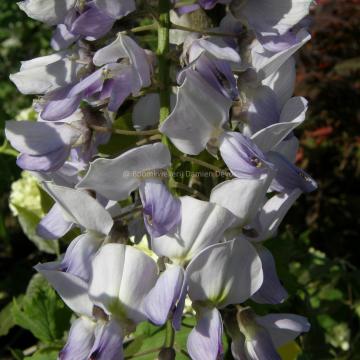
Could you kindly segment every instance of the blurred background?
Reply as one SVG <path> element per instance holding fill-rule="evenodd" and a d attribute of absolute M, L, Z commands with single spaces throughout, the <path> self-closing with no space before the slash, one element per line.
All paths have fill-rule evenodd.
<path fill-rule="evenodd" d="M 359 132 L 360 106 L 360 0 L 320 0 L 313 14 L 312 41 L 305 46 L 298 55 L 298 77 L 296 95 L 305 96 L 311 102 L 305 125 L 296 131 L 302 143 L 296 161 L 320 183 L 318 191 L 301 197 L 284 221 L 277 238 L 270 240 L 268 244 L 276 259 L 279 275 L 291 295 L 285 304 L 271 307 L 272 312 L 294 312 L 308 317 L 312 325 L 311 332 L 283 353 L 284 359 L 360 359 L 360 279 L 359 212 L 360 136 Z M 16 154 L 7 144 L 3 135 L 4 121 L 11 119 L 28 119 L 31 97 L 23 97 L 8 79 L 9 74 L 17 71 L 21 61 L 48 54 L 50 30 L 25 16 L 16 6 L 16 0 L 0 1 L 0 359 L 22 359 L 45 360 L 55 359 L 59 347 L 63 344 L 64 334 L 69 325 L 70 314 L 50 288 L 43 287 L 38 291 L 39 278 L 35 277 L 32 267 L 40 261 L 52 260 L 59 250 L 56 243 L 50 244 L 35 236 L 34 227 L 46 211 L 40 192 L 32 178 L 20 171 L 15 164 Z M 47 345 L 47 352 L 42 352 L 38 341 Z M 268 311 L 262 306 L 260 312 Z"/>

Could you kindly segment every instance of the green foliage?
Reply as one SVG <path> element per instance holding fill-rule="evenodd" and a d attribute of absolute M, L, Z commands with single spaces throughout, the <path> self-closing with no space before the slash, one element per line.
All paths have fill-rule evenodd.
<path fill-rule="evenodd" d="M 39 275 L 35 275 L 30 284 L 26 296 L 20 302 L 15 299 L 11 310 L 14 322 L 21 327 L 30 331 L 38 339 L 45 344 L 51 345 L 62 344 L 62 339 L 65 331 L 68 330 L 71 313 L 65 306 L 63 302 L 59 298 L 55 292 Z"/>
<path fill-rule="evenodd" d="M 22 172 L 22 178 L 12 184 L 12 190 L 10 196 L 10 208 L 17 217 L 24 233 L 37 247 L 41 251 L 52 254 L 59 254 L 59 245 L 57 240 L 45 240 L 36 234 L 36 228 L 41 219 L 49 208 L 48 197 L 43 191 L 41 191 L 35 178 L 29 172 Z M 47 207 L 44 210 L 43 206 Z"/>
<path fill-rule="evenodd" d="M 49 45 L 50 29 L 38 22 L 32 20 L 26 16 L 26 14 L 19 10 L 15 0 L 9 0 L 0 2 L 0 55 L 1 59 L 0 76 L 0 128 L 3 128 L 4 121 L 15 117 L 19 110 L 28 107 L 31 103 L 31 99 L 18 93 L 15 86 L 8 80 L 9 74 L 17 71 L 20 65 L 20 61 L 47 54 L 49 50 Z"/>
<path fill-rule="evenodd" d="M 133 356 L 140 360 L 153 360 L 159 352 L 164 343 L 165 335 L 165 328 L 160 328 L 145 322 L 139 325 L 136 331 L 133 335 L 134 339 L 125 347 L 125 356 Z M 184 360 L 189 358 L 186 355 L 186 339 L 192 328 L 196 322 L 193 316 L 189 318 L 185 318 L 182 325 L 182 329 L 176 333 L 174 347 L 176 349 L 177 353 L 176 359 Z"/>
<path fill-rule="evenodd" d="M 16 325 L 15 318 L 14 320 L 13 314 L 13 310 L 15 306 L 15 303 L 21 303 L 23 298 L 22 296 L 15 299 L 14 298 L 14 302 L 12 302 L 8 303 L 5 307 L 4 306 L 0 312 L 0 336 L 4 336 L 7 335 L 11 328 Z"/>
<path fill-rule="evenodd" d="M 31 356 L 29 357 L 25 357 L 24 360 L 54 360 L 58 359 L 58 355 L 59 351 L 57 350 L 51 350 L 51 348 L 49 349 L 43 349 L 38 351 Z"/>

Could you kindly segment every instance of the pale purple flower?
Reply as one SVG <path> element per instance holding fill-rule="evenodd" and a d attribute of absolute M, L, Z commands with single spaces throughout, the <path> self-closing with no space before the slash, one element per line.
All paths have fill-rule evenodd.
<path fill-rule="evenodd" d="M 233 355 L 236 360 L 242 360 L 242 357 L 236 356 L 239 354 L 245 354 L 247 359 L 254 360 L 272 359 L 276 360 L 280 360 L 281 358 L 276 349 L 293 340 L 302 333 L 309 331 L 310 325 L 305 317 L 289 314 L 271 314 L 263 316 L 258 316 L 249 308 L 244 308 L 238 312 L 237 317 L 239 328 L 244 337 L 237 336 L 235 344 L 232 344 L 232 349 Z"/>

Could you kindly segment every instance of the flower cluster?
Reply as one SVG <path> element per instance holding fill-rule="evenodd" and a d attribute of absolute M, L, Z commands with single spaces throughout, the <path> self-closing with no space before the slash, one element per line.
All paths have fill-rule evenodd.
<path fill-rule="evenodd" d="M 53 54 L 23 62 L 19 72 L 9 76 L 21 93 L 39 95 L 33 105 L 38 121 L 7 121 L 6 137 L 19 154 L 17 162 L 20 167 L 36 174 L 44 189 L 56 202 L 39 224 L 36 232 L 44 239 L 59 239 L 75 227 L 81 233 L 69 245 L 64 255 L 56 261 L 37 265 L 36 269 L 50 282 L 64 301 L 77 316 L 71 327 L 67 342 L 59 356 L 62 360 L 123 359 L 123 340 L 144 320 L 160 326 L 168 323 L 172 333 L 178 331 L 185 313 L 185 301 L 190 299 L 197 321 L 187 340 L 187 352 L 193 360 L 218 360 L 223 356 L 222 334 L 226 331 L 232 340 L 231 351 L 235 359 L 280 359 L 276 349 L 310 329 L 306 318 L 291 314 L 269 314 L 261 317 L 250 308 L 251 301 L 261 304 L 280 304 L 288 297 L 277 275 L 274 257 L 265 246 L 266 240 L 274 236 L 287 211 L 301 194 L 315 190 L 317 185 L 309 175 L 294 165 L 298 142 L 293 130 L 305 120 L 307 101 L 301 97 L 293 97 L 295 74 L 294 53 L 311 38 L 306 28 L 311 0 L 236 0 L 160 1 L 136 4 L 134 0 L 25 0 L 18 4 L 31 18 L 56 26 L 51 42 Z M 229 177 L 202 196 L 188 184 L 176 184 L 169 176 L 177 159 L 208 167 L 213 170 L 215 166 L 197 158 L 206 151 L 224 167 L 217 170 Z M 112 139 L 112 133 L 143 139 L 119 154 L 105 154 L 98 150 Z M 141 32 L 158 32 L 158 49 L 156 53 L 141 46 Z M 133 130 L 118 128 L 116 119 L 131 107 Z M 176 358 L 172 340 L 164 346 L 158 358 Z M 215 8 L 225 16 L 215 25 L 206 12 Z M 147 24 L 136 22 L 145 16 Z M 193 196 L 183 195 L 188 189 Z"/>

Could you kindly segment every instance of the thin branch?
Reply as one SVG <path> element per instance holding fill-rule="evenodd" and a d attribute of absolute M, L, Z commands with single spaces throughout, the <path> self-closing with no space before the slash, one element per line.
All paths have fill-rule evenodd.
<path fill-rule="evenodd" d="M 157 30 L 159 26 L 156 22 L 148 25 L 139 26 L 128 30 L 125 30 L 119 33 L 125 33 L 129 32 L 133 33 L 137 33 L 149 31 L 156 30 Z"/>
<path fill-rule="evenodd" d="M 209 169 L 213 171 L 218 173 L 222 173 L 223 170 L 220 168 L 214 165 L 208 163 L 204 161 L 191 157 L 185 155 L 181 155 L 180 157 L 179 155 L 179 159 L 196 164 Z"/>
<path fill-rule="evenodd" d="M 158 141 L 161 141 L 161 137 L 162 138 L 160 134 L 157 134 L 152 136 L 144 138 L 145 139 L 140 140 L 137 142 L 136 143 L 137 146 L 141 146 L 147 144 Z"/>
<path fill-rule="evenodd" d="M 200 29 L 189 27 L 184 26 L 175 24 L 172 24 L 171 27 L 173 29 L 185 31 L 190 32 L 194 32 L 206 35 L 213 36 L 231 37 L 238 38 L 242 36 L 242 35 L 237 33 L 221 32 L 208 30 L 204 29 Z"/>
<path fill-rule="evenodd" d="M 183 0 L 185 1 L 181 1 L 174 4 L 174 8 L 180 8 L 180 7 L 192 5 L 196 4 L 196 0 Z"/>
<path fill-rule="evenodd" d="M 101 132 L 106 132 L 120 135 L 133 136 L 149 136 L 161 134 L 160 133 L 158 129 L 146 130 L 142 131 L 130 130 L 116 129 L 103 127 L 95 125 L 90 125 L 90 128 L 96 131 Z"/>
<path fill-rule="evenodd" d="M 203 194 L 197 190 L 190 187 L 182 183 L 176 182 L 172 182 L 171 184 L 173 188 L 177 188 L 185 191 L 197 197 L 202 200 L 207 201 L 208 201 L 208 198 Z"/>
<path fill-rule="evenodd" d="M 128 216 L 138 212 L 142 212 L 143 208 L 143 206 L 141 205 L 139 205 L 130 210 L 117 216 L 112 219 L 115 220 L 119 220 L 124 218 Z"/>

